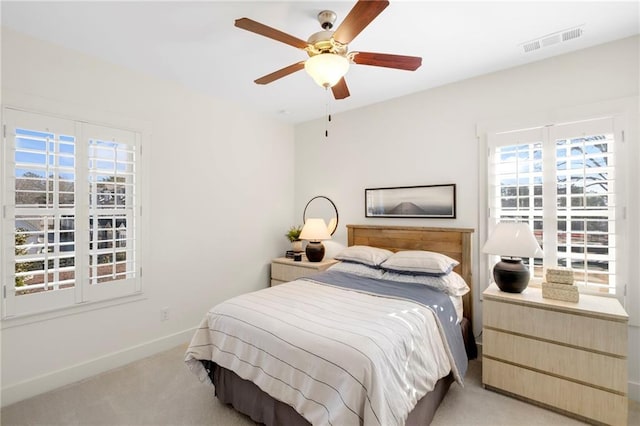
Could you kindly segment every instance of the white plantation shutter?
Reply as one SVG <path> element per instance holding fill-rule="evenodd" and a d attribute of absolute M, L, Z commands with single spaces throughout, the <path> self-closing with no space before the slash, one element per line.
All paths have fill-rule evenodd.
<path fill-rule="evenodd" d="M 87 144 L 88 172 L 88 203 L 89 221 L 87 221 L 89 240 L 89 257 L 88 274 L 91 294 L 101 297 L 105 294 L 113 296 L 138 290 L 136 278 L 136 237 L 138 228 L 136 219 L 137 203 L 136 178 L 137 135 L 132 132 L 93 125 L 85 125 L 82 133 Z M 117 286 L 102 285 L 113 281 L 119 281 Z"/>
<path fill-rule="evenodd" d="M 76 125 L 73 121 L 5 109 L 4 116 L 6 121 L 3 163 L 5 190 L 4 229 L 3 284 L 6 304 L 5 315 L 58 308 L 74 303 L 76 279 L 74 268 L 76 255 L 73 242 L 75 230 L 76 200 L 74 196 L 75 168 Z"/>
<path fill-rule="evenodd" d="M 579 272 L 575 278 L 579 284 L 600 291 L 615 293 L 616 283 L 616 194 L 614 124 L 611 118 L 555 126 L 550 129 L 550 142 L 555 148 L 556 155 L 557 193 L 557 254 L 557 261 L 560 266 L 570 267 Z"/>
<path fill-rule="evenodd" d="M 617 242 L 622 231 L 616 221 L 616 171 L 614 118 L 602 118 L 578 122 L 549 125 L 542 127 L 490 134 L 488 138 L 489 152 L 488 177 L 489 233 L 499 221 L 521 221 L 529 224 L 544 251 L 544 258 L 524 260 L 532 265 L 533 277 L 543 278 L 544 268 L 555 266 L 571 267 L 574 271 L 577 285 L 590 291 L 616 294 Z"/>
<path fill-rule="evenodd" d="M 141 289 L 137 273 L 139 222 L 138 191 L 136 178 L 140 136 L 133 132 L 6 108 L 4 113 L 3 176 L 3 274 L 4 317 L 46 311 L 89 301 L 95 301 L 134 293 Z"/>

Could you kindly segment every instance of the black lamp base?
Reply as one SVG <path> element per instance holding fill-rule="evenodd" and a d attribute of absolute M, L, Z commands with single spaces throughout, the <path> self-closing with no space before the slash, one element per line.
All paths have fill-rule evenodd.
<path fill-rule="evenodd" d="M 320 242 L 309 241 L 306 246 L 305 252 L 307 259 L 311 262 L 318 262 L 322 261 L 325 253 L 325 249 L 324 245 Z"/>
<path fill-rule="evenodd" d="M 520 258 L 515 258 L 511 259 L 507 258 L 501 258 L 501 261 L 496 264 L 493 269 L 493 275 L 495 283 L 503 292 L 516 293 L 521 293 L 528 285 L 530 275 L 529 271 Z"/>

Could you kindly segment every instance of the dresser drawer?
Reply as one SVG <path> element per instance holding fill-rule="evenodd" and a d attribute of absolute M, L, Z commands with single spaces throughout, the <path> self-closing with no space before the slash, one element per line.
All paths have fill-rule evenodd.
<path fill-rule="evenodd" d="M 600 318 L 540 308 L 514 303 L 506 303 L 486 298 L 483 303 L 483 325 L 488 327 L 565 344 L 619 356 L 626 357 L 627 351 L 627 322 L 612 321 Z"/>
<path fill-rule="evenodd" d="M 627 360 L 609 355 L 587 351 L 581 349 L 502 332 L 491 329 L 485 329 L 483 333 L 483 342 L 484 356 L 548 373 L 563 378 L 602 388 L 623 394 L 627 393 Z"/>
<path fill-rule="evenodd" d="M 487 386 L 496 388 L 576 415 L 612 425 L 627 425 L 627 397 L 595 388 L 498 361 L 484 358 L 483 363 L 483 383 Z"/>

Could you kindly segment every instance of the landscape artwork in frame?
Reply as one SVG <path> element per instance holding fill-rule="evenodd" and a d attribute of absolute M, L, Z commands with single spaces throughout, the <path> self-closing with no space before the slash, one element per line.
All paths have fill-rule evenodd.
<path fill-rule="evenodd" d="M 365 217 L 414 218 L 456 218 L 456 184 L 447 184 L 445 185 L 438 185 L 403 187 L 377 188 L 365 189 Z"/>

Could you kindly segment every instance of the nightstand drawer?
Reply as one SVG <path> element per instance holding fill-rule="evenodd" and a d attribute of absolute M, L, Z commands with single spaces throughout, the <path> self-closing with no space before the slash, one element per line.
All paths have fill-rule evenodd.
<path fill-rule="evenodd" d="M 306 276 L 312 275 L 318 272 L 317 270 L 308 268 L 289 265 L 278 263 L 272 263 L 272 268 L 271 275 L 272 279 L 286 282 L 291 281 Z"/>
<path fill-rule="evenodd" d="M 304 277 L 311 276 L 327 269 L 339 261 L 332 259 L 328 259 L 317 262 L 310 262 L 304 258 L 302 261 L 296 261 L 286 258 L 273 259 L 271 266 L 271 286 L 276 285 L 295 280 Z"/>
<path fill-rule="evenodd" d="M 483 358 L 483 383 L 487 386 L 496 388 L 579 416 L 614 425 L 627 425 L 627 397 L 556 377 L 547 375 L 509 364 L 490 359 Z"/>
<path fill-rule="evenodd" d="M 599 318 L 522 305 L 517 303 L 508 303 L 500 302 L 486 298 L 483 303 L 483 325 L 488 327 L 556 342 L 624 357 L 627 353 L 627 322 L 612 321 Z"/>
<path fill-rule="evenodd" d="M 623 394 L 627 393 L 627 360 L 623 358 L 618 358 L 549 342 L 501 332 L 491 329 L 485 328 L 483 335 L 483 342 L 484 356 L 505 361 L 512 364 L 546 372 L 558 377 L 589 384 Z"/>

